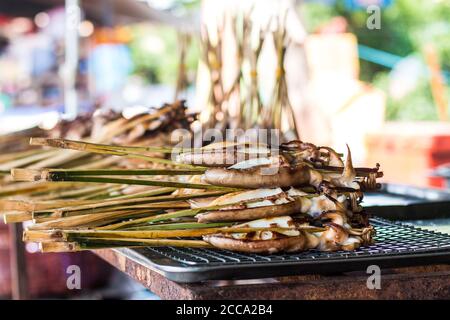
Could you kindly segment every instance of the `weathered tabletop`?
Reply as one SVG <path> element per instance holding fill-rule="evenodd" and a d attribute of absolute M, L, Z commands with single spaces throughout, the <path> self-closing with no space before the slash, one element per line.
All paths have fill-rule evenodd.
<path fill-rule="evenodd" d="M 120 252 L 108 249 L 94 251 L 99 256 L 117 268 L 145 286 L 151 291 L 163 299 L 193 299 L 197 300 L 208 299 L 450 299 L 450 265 L 435 265 L 389 269 L 382 270 L 381 283 L 381 289 L 368 289 L 367 284 L 368 275 L 364 272 L 352 272 L 333 275 L 309 275 L 250 280 L 220 281 L 209 281 L 198 283 L 178 283 L 171 281 L 154 271 L 128 258 Z"/>

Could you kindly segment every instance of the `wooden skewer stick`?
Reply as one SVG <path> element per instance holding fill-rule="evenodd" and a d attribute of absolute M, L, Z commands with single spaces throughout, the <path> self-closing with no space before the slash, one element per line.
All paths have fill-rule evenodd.
<path fill-rule="evenodd" d="M 153 189 L 143 191 L 130 193 L 128 195 L 125 190 L 122 192 L 123 194 L 114 198 L 114 200 L 122 200 L 129 199 L 146 197 L 150 197 L 162 195 L 169 194 L 177 190 L 176 188 L 169 188 L 165 187 L 167 188 L 151 188 Z"/>
<path fill-rule="evenodd" d="M 50 150 L 52 151 L 48 151 L 40 153 L 33 154 L 27 157 L 13 160 L 0 164 L 0 170 L 10 170 L 13 168 L 25 166 L 45 159 L 51 158 L 51 157 L 56 155 L 58 151 L 56 150 Z"/>
<path fill-rule="evenodd" d="M 3 215 L 3 220 L 5 224 L 13 223 L 17 223 L 31 220 L 32 218 L 32 214 L 31 212 L 17 211 L 12 211 L 8 212 L 4 212 Z"/>
<path fill-rule="evenodd" d="M 126 210 L 130 211 L 137 210 L 146 210 L 150 211 L 159 210 L 167 210 L 171 209 L 178 210 L 190 208 L 189 204 L 185 202 L 162 202 L 160 203 L 155 203 L 136 205 L 127 205 L 110 207 L 102 208 L 95 208 L 73 211 L 69 211 L 55 210 L 50 212 L 46 211 L 41 211 L 33 212 L 33 218 L 44 218 L 55 219 L 86 215 L 102 214 L 103 213 L 121 211 Z"/>
<path fill-rule="evenodd" d="M 225 193 L 221 191 L 215 191 L 211 192 L 197 193 L 182 195 L 175 195 L 159 196 L 138 198 L 124 199 L 115 200 L 114 197 L 112 200 L 101 202 L 95 202 L 77 206 L 63 207 L 53 210 L 61 213 L 65 213 L 73 211 L 79 211 L 102 208 L 107 208 L 121 206 L 127 206 L 144 205 L 161 203 L 166 202 L 177 202 L 191 199 L 200 198 L 204 198 L 208 197 L 219 196 Z"/>
<path fill-rule="evenodd" d="M 42 181 L 37 183 L 35 182 L 27 182 L 7 185 L 0 188 L 0 196 L 2 197 L 15 195 L 20 194 L 27 194 L 39 192 L 50 192 L 56 190 L 60 190 L 64 188 L 75 188 L 85 185 L 77 182 L 64 182 L 63 184 L 59 185 L 49 182 Z"/>
<path fill-rule="evenodd" d="M 96 151 L 115 152 L 150 152 L 167 153 L 171 153 L 174 151 L 182 151 L 185 149 L 180 149 L 164 147 L 157 147 L 125 146 L 121 146 L 102 144 L 87 142 L 64 139 L 38 138 L 30 138 L 30 145 L 46 146 L 63 149 L 68 149 L 89 152 Z"/>
<path fill-rule="evenodd" d="M 41 252 L 73 252 L 85 250 L 91 250 L 107 248 L 134 247 L 143 247 L 150 246 L 154 247 L 165 246 L 199 248 L 215 248 L 210 244 L 201 240 L 185 240 L 163 239 L 116 239 L 112 238 L 94 239 L 87 238 L 80 242 L 46 242 L 40 243 L 40 248 Z"/>
<path fill-rule="evenodd" d="M 147 146 L 146 147 L 136 146 L 111 145 L 65 139 L 38 138 L 30 138 L 30 145 L 46 146 L 63 149 L 68 149 L 87 152 L 114 152 L 125 153 L 129 152 L 134 153 L 149 153 L 149 152 L 170 154 L 171 153 L 194 152 L 209 152 L 231 148 L 236 148 L 244 146 L 248 146 L 251 145 L 247 143 L 229 142 L 225 142 L 222 144 L 212 144 L 204 147 L 196 148 L 157 147 Z"/>
<path fill-rule="evenodd" d="M 124 210 L 86 215 L 67 217 L 53 220 L 45 222 L 35 224 L 27 228 L 31 230 L 65 229 L 83 228 L 90 227 L 98 227 L 119 220 L 130 218 L 138 215 L 145 214 L 148 216 L 154 216 L 156 212 L 148 209 L 143 209 L 141 210 Z M 160 211 L 156 211 L 157 214 Z"/>
<path fill-rule="evenodd" d="M 240 190 L 240 189 L 197 183 L 193 183 L 169 181 L 155 180 L 132 179 L 112 178 L 108 177 L 86 176 L 64 176 L 66 177 L 56 176 L 56 177 L 51 174 L 46 174 L 47 170 L 21 169 L 13 169 L 11 173 L 15 181 L 39 181 L 41 180 L 58 182 L 65 181 L 79 182 L 102 183 L 116 184 L 133 185 L 141 185 L 152 186 L 169 187 L 195 189 L 222 190 L 226 190 L 231 192 Z M 61 179 L 59 180 L 52 180 L 54 179 Z"/>
<path fill-rule="evenodd" d="M 43 169 L 39 170 L 35 169 L 13 169 L 11 172 L 15 181 L 37 181 L 41 180 L 52 181 L 63 181 L 68 180 L 73 177 L 84 176 L 136 176 L 173 175 L 195 175 L 202 174 L 205 170 L 201 168 L 199 169 L 125 169 L 98 169 L 90 170 L 68 169 Z"/>
<path fill-rule="evenodd" d="M 233 222 L 229 223 L 199 223 L 195 222 L 191 223 L 181 222 L 183 223 L 167 223 L 148 226 L 143 230 L 175 230 L 198 229 L 207 228 L 224 227 L 229 226 L 233 224 Z M 58 241 L 58 239 L 63 239 L 63 230 L 57 230 L 53 229 L 49 230 L 39 230 L 29 229 L 24 232 L 23 239 L 24 241 L 33 242 L 39 242 Z"/>
<path fill-rule="evenodd" d="M 101 145 L 83 142 L 67 140 L 61 139 L 57 140 L 41 138 L 30 138 L 30 145 L 45 145 L 65 149 L 71 149 L 86 152 L 112 155 L 132 158 L 139 159 L 155 163 L 159 163 L 178 167 L 189 168 L 196 168 L 200 167 L 187 164 L 183 164 L 175 162 L 171 160 L 153 157 L 143 154 L 131 152 L 127 150 L 120 151 L 122 150 L 115 149 L 111 146 L 105 145 Z M 138 147 L 126 147 L 129 148 L 140 148 Z"/>
<path fill-rule="evenodd" d="M 44 201 L 60 199 L 72 199 L 70 198 L 82 199 L 85 197 L 89 197 L 94 194 L 94 195 L 100 192 L 103 193 L 109 190 L 116 191 L 120 190 L 123 186 L 113 185 L 86 185 L 81 188 L 72 188 L 68 190 L 64 190 L 50 193 L 42 195 L 31 195 L 34 202 L 35 201 Z"/>
<path fill-rule="evenodd" d="M 196 229 L 216 227 L 224 227 L 233 225 L 236 222 L 220 222 L 210 223 L 188 222 L 172 222 L 168 223 L 164 223 L 154 224 L 145 226 L 126 228 L 120 230 L 169 230 Z"/>
<path fill-rule="evenodd" d="M 168 220 L 176 218 L 185 217 L 192 217 L 204 210 L 203 208 L 198 208 L 192 209 L 183 210 L 167 213 L 159 214 L 151 217 L 147 217 L 126 221 L 119 222 L 114 224 L 106 225 L 102 227 L 97 228 L 97 230 L 114 230 L 128 226 L 146 223 L 156 222 Z"/>
<path fill-rule="evenodd" d="M 64 241 L 68 242 L 77 241 L 81 238 L 113 238 L 118 239 L 122 238 L 131 239 L 131 238 L 142 239 L 170 238 L 183 237 L 199 237 L 205 235 L 216 234 L 239 233 L 244 233 L 264 231 L 283 232 L 297 230 L 308 232 L 322 232 L 326 230 L 325 228 L 309 227 L 302 227 L 289 228 L 273 227 L 265 228 L 243 227 L 228 227 L 172 230 L 147 230 L 129 231 L 116 230 L 112 231 L 104 230 L 53 230 L 48 232 L 38 231 L 26 231 L 24 237 L 25 241 L 37 241 L 41 242 L 48 241 Z"/>
<path fill-rule="evenodd" d="M 64 240 L 69 241 L 73 238 L 82 237 L 119 238 L 139 238 L 143 239 L 146 238 L 150 239 L 157 238 L 191 237 L 197 237 L 210 234 L 221 233 L 245 233 L 263 231 L 269 231 L 280 232 L 296 230 L 300 230 L 308 232 L 322 232 L 326 230 L 325 228 L 311 227 L 310 226 L 304 227 L 299 226 L 299 227 L 290 228 L 272 227 L 267 228 L 239 227 L 224 227 L 193 229 L 171 230 L 115 230 L 111 231 L 105 230 L 89 230 L 87 231 L 81 230 L 73 232 L 69 231 L 63 231 Z"/>

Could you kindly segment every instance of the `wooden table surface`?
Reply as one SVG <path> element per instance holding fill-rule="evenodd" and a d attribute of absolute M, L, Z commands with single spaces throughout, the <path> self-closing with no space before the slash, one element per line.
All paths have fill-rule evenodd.
<path fill-rule="evenodd" d="M 198 283 L 178 283 L 171 281 L 154 271 L 130 259 L 118 251 L 107 249 L 93 251 L 99 256 L 146 287 L 151 291 L 163 299 L 193 299 L 197 300 L 210 299 L 349 299 L 450 299 L 450 265 L 434 265 L 400 268 L 382 270 L 381 283 L 381 289 L 368 289 L 367 284 L 368 275 L 364 272 L 351 272 L 332 275 L 309 275 L 249 280 L 219 281 L 209 281 Z"/>

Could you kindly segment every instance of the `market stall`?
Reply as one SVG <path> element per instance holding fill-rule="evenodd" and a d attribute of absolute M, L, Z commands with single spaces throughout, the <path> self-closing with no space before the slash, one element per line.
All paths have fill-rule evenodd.
<path fill-rule="evenodd" d="M 438 55 L 447 56 L 447 48 L 438 48 L 434 32 L 424 49 L 423 58 L 398 56 L 367 46 L 372 39 L 361 28 L 361 15 L 370 12 L 358 1 L 324 4 L 276 1 L 174 1 L 163 4 L 150 1 L 61 1 L 27 0 L 28 10 L 16 5 L 5 6 L 5 19 L 0 21 L 6 40 L 0 63 L 9 71 L 0 76 L 2 92 L 0 123 L 5 123 L 0 140 L 0 213 L 7 227 L 0 230 L 7 245 L 0 247 L 0 280 L 9 285 L 1 294 L 16 299 L 56 296 L 84 298 L 109 286 L 122 288 L 111 280 L 110 274 L 124 274 L 137 281 L 141 291 L 151 298 L 200 300 L 213 299 L 441 299 L 450 298 L 450 192 L 438 183 L 431 170 L 448 161 L 446 64 L 439 62 Z M 427 79 L 421 112 L 401 100 L 419 89 L 423 77 Z M 391 10 L 401 10 L 403 1 L 380 3 L 389 20 Z M 422 121 L 399 123 L 406 115 Z M 434 6 L 426 9 L 440 17 Z M 41 283 L 35 279 L 50 281 L 54 286 Z M 19 50 L 30 43 L 29 50 Z"/>

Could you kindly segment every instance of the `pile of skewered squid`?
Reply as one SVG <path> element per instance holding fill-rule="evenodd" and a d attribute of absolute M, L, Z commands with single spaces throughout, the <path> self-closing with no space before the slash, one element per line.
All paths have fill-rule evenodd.
<path fill-rule="evenodd" d="M 364 191 L 379 188 L 376 179 L 383 176 L 378 164 L 373 168 L 354 168 L 349 147 L 344 164 L 343 155 L 327 147 L 321 147 L 295 140 L 276 147 L 261 144 L 219 143 L 196 149 L 180 150 L 169 148 L 105 145 L 58 139 L 34 139 L 34 144 L 116 156 L 145 158 L 146 152 L 156 151 L 177 156 L 175 160 L 148 158 L 149 163 L 161 161 L 165 168 L 124 170 L 12 169 L 13 179 L 20 181 L 39 181 L 123 184 L 150 186 L 155 188 L 142 194 L 99 200 L 92 199 L 69 203 L 63 200 L 50 203 L 21 203 L 18 199 L 8 205 L 31 209 L 34 224 L 30 225 L 24 233 L 24 240 L 41 243 L 42 251 L 72 251 L 97 248 L 150 246 L 213 247 L 242 252 L 261 253 L 294 252 L 312 249 L 325 251 L 352 250 L 372 243 L 375 230 L 370 226 L 368 216 L 360 205 Z M 127 180 L 116 176 L 131 176 Z"/>
<path fill-rule="evenodd" d="M 245 233 L 222 233 L 203 236 L 204 240 L 219 248 L 246 252 L 271 253 L 283 251 L 288 252 L 316 249 L 325 251 L 344 250 L 352 250 L 372 242 L 374 230 L 369 224 L 367 215 L 360 205 L 364 190 L 377 188 L 376 178 L 383 176 L 378 165 L 374 168 L 353 168 L 349 147 L 345 166 L 339 155 L 332 149 L 298 141 L 282 144 L 278 155 L 271 155 L 271 150 L 265 147 L 249 150 L 240 156 L 237 147 L 225 148 L 217 152 L 186 153 L 180 155 L 177 160 L 184 163 L 194 163 L 209 167 L 201 177 L 204 182 L 217 186 L 232 187 L 253 190 L 230 193 L 205 204 L 191 201 L 192 206 L 220 206 L 220 209 L 198 214 L 196 218 L 201 222 L 243 221 L 238 227 L 248 227 L 267 228 L 267 230 Z M 259 158 L 247 159 L 253 152 L 264 154 Z M 244 161 L 236 162 L 238 156 L 244 157 Z M 269 230 L 272 228 L 283 228 L 287 230 Z M 222 165 L 231 162 L 230 166 Z"/>

